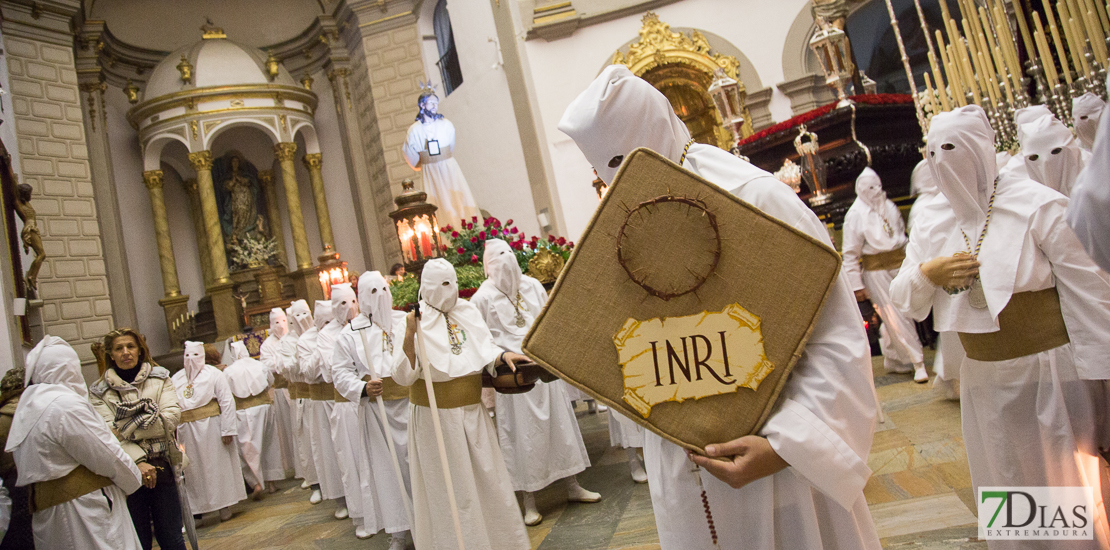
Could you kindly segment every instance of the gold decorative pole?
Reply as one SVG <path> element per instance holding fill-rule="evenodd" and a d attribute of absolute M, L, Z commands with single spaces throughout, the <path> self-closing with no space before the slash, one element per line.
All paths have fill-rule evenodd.
<path fill-rule="evenodd" d="M 270 237 L 276 241 L 279 258 L 284 265 L 289 266 L 283 235 L 283 230 L 277 200 L 277 192 L 274 183 L 274 175 L 272 170 L 260 170 L 258 173 L 260 183 L 264 191 L 267 203 L 267 219 L 270 229 Z"/>
<path fill-rule="evenodd" d="M 212 284 L 213 278 L 211 256 L 207 251 L 208 244 L 204 220 L 198 194 L 196 179 L 188 179 L 184 184 L 190 203 L 190 211 L 194 225 L 194 229 L 202 275 L 203 282 L 206 288 Z"/>
<path fill-rule="evenodd" d="M 298 269 L 305 269 L 313 266 L 306 235 L 295 172 L 294 159 L 297 147 L 293 142 L 277 143 L 274 148 L 275 156 L 280 164 L 293 237 L 295 258 Z"/>
<path fill-rule="evenodd" d="M 211 170 L 213 163 L 212 152 L 206 150 L 189 154 L 189 160 L 197 174 L 197 189 L 204 221 L 212 267 L 214 283 L 221 284 L 229 282 L 228 266 L 215 196 Z"/>
<path fill-rule="evenodd" d="M 322 175 L 322 153 L 311 153 L 305 155 L 302 160 L 309 173 L 320 236 L 322 242 L 323 252 L 319 259 L 321 263 L 338 258 L 334 245 L 334 241 Z"/>
<path fill-rule="evenodd" d="M 180 291 L 166 209 L 163 190 L 163 170 L 151 170 L 143 172 L 143 180 L 149 192 L 153 213 L 153 219 L 165 297 L 176 297 L 180 295 Z"/>

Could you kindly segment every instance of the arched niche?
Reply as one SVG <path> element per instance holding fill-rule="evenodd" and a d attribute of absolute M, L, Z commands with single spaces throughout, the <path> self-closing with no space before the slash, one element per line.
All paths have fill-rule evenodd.
<path fill-rule="evenodd" d="M 731 145 L 731 135 L 725 127 L 708 93 L 715 71 L 720 70 L 740 83 L 744 121 L 742 136 L 753 134 L 752 117 L 746 104 L 747 88 L 762 89 L 762 83 L 754 66 L 737 47 L 718 35 L 695 28 L 671 27 L 649 11 L 644 17 L 639 37 L 623 44 L 609 62 L 627 65 L 634 74 L 648 81 L 668 98 L 676 114 L 687 126 L 696 141 L 728 149 Z"/>

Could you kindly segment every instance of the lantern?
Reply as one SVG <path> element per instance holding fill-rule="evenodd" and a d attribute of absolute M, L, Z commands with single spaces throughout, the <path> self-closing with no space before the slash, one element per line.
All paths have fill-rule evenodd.
<path fill-rule="evenodd" d="M 340 284 L 350 282 L 349 272 L 347 271 L 345 261 L 341 265 L 334 267 L 322 266 L 318 274 L 319 280 L 325 299 L 331 300 L 331 289 L 332 285 Z"/>
<path fill-rule="evenodd" d="M 398 209 L 388 214 L 394 222 L 401 247 L 403 262 L 406 272 L 418 274 L 428 260 L 440 257 L 439 229 L 435 214 L 437 207 L 433 204 L 426 202 L 427 194 L 414 188 L 412 179 L 405 179 L 402 183 L 403 193 L 394 199 Z"/>
<path fill-rule="evenodd" d="M 826 80 L 826 84 L 836 88 L 839 102 L 837 107 L 842 107 L 850 103 L 845 91 L 848 84 L 854 79 L 855 67 L 852 61 L 848 36 L 843 30 L 830 26 L 815 33 L 809 44 L 821 64 Z"/>
<path fill-rule="evenodd" d="M 723 69 L 717 68 L 714 73 L 715 79 L 708 88 L 708 92 L 712 98 L 719 114 L 724 124 L 731 134 L 733 146 L 742 136 L 742 128 L 744 121 L 743 112 L 740 99 L 741 85 L 738 81 L 727 76 Z"/>
<path fill-rule="evenodd" d="M 802 176 L 812 192 L 809 202 L 812 206 L 819 206 L 829 203 L 834 195 L 826 189 L 826 168 L 825 163 L 820 154 L 817 135 L 807 130 L 803 123 L 799 128 L 799 134 L 794 141 L 794 146 L 800 157 L 800 163 Z M 803 142 L 803 137 L 809 140 Z"/>

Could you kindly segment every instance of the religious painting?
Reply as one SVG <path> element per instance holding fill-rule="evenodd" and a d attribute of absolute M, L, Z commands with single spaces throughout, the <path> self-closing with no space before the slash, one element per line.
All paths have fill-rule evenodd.
<path fill-rule="evenodd" d="M 266 197 L 261 187 L 256 167 L 236 151 L 232 151 L 215 160 L 212 171 L 220 223 L 225 243 L 230 252 L 237 248 L 257 244 L 271 239 L 272 231 L 265 216 L 267 210 Z M 259 266 L 235 264 L 233 270 Z M 228 258 L 234 258 L 235 254 L 230 254 Z"/>

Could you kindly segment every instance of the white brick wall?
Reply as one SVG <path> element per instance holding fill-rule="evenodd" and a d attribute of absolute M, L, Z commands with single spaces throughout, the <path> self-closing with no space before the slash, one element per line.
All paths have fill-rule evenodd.
<path fill-rule="evenodd" d="M 34 204 L 47 257 L 39 276 L 39 295 L 45 302 L 41 312 L 45 332 L 64 338 L 72 344 L 85 361 L 93 359 L 88 345 L 113 328 L 113 322 L 107 285 L 82 123 L 81 96 L 79 92 L 72 51 L 63 47 L 18 37 L 4 36 L 22 171 L 20 181 L 34 187 Z"/>

